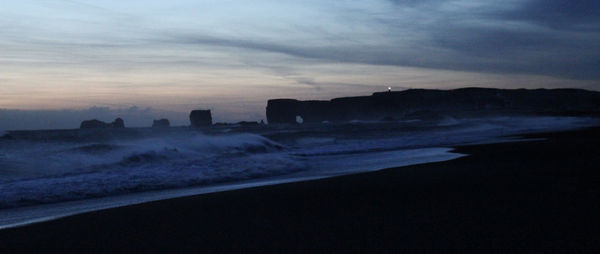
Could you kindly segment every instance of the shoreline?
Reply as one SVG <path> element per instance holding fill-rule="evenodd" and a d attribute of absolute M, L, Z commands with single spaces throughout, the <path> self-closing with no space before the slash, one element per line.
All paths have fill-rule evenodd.
<path fill-rule="evenodd" d="M 170 199 L 86 213 L 22 227 L 0 230 L 1 251 L 24 251 L 49 250 L 110 252 L 115 251 L 218 251 L 233 252 L 246 250 L 257 251 L 291 251 L 412 252 L 435 251 L 502 252 L 549 251 L 590 252 L 599 250 L 600 226 L 600 173 L 594 170 L 600 163 L 600 127 L 572 131 L 523 135 L 527 138 L 542 139 L 525 142 L 459 146 L 452 152 L 470 154 L 457 159 L 302 182 L 288 183 Z"/>
<path fill-rule="evenodd" d="M 356 168 L 362 168 L 354 171 L 343 170 L 340 172 L 332 171 L 320 174 L 312 174 L 305 172 L 301 172 L 294 174 L 226 183 L 204 186 L 193 186 L 185 188 L 166 189 L 101 197 L 89 199 L 71 200 L 55 203 L 49 203 L 4 209 L 0 209 L 0 230 L 25 226 L 54 220 L 75 215 L 103 210 L 147 203 L 176 198 L 180 198 L 226 191 L 297 182 L 308 181 L 374 171 L 383 170 L 377 167 L 371 168 L 367 165 L 352 165 Z M 388 151 L 392 153 L 416 152 L 421 155 L 410 160 L 393 163 L 399 167 L 451 160 L 465 155 L 453 153 L 451 148 L 436 147 L 419 148 Z M 420 154 L 424 151 L 437 151 L 427 155 Z M 362 155 L 380 155 L 376 151 Z"/>

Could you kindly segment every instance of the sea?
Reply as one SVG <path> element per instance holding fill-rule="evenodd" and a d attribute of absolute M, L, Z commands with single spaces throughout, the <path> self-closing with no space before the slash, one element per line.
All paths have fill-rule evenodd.
<path fill-rule="evenodd" d="M 346 123 L 330 123 L 287 125 L 223 125 L 200 128 L 183 127 L 160 128 L 90 129 L 20 131 L 7 131 L 0 134 L 0 229 L 25 225 L 86 212 L 171 198 L 214 192 L 322 178 L 455 159 L 466 155 L 453 152 L 452 147 L 462 145 L 522 141 L 524 134 L 538 132 L 568 130 L 600 125 L 599 119 L 583 117 L 513 117 L 456 119 L 448 117 L 434 120 L 415 120 L 380 122 L 353 121 Z"/>

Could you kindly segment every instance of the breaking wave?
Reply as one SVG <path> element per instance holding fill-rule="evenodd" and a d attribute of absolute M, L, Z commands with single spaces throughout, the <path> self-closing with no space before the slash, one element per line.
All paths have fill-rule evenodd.
<path fill-rule="evenodd" d="M 445 118 L 438 122 L 352 123 L 345 125 L 328 124 L 315 126 L 275 126 L 257 130 L 229 127 L 221 129 L 214 127 L 211 133 L 204 134 L 198 131 L 185 128 L 156 131 L 149 129 L 38 131 L 11 132 L 0 138 L 0 208 L 14 207 L 155 190 L 221 184 L 256 179 L 286 177 L 297 175 L 312 177 L 357 172 L 422 162 L 437 156 L 449 159 L 447 147 L 459 144 L 483 142 L 498 142 L 503 136 L 542 131 L 551 131 L 597 125 L 599 120 L 584 118 L 562 117 L 498 117 L 483 119 L 457 119 Z"/>
<path fill-rule="evenodd" d="M 182 135 L 170 135 L 166 137 L 152 137 L 118 142 L 102 143 L 42 142 L 20 141 L 3 142 L 0 146 L 0 160 L 3 165 L 0 171 L 0 207 L 8 207 L 111 195 L 122 193 L 168 188 L 174 188 L 279 175 L 300 170 L 303 166 L 302 162 L 285 153 L 282 145 L 255 134 L 241 134 L 222 136 L 210 136 L 199 134 L 182 133 Z"/>

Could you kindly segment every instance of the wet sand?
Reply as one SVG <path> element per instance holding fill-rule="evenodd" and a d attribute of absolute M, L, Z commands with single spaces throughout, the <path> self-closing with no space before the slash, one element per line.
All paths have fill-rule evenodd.
<path fill-rule="evenodd" d="M 458 147 L 455 151 L 471 155 L 456 160 L 397 168 L 319 180 L 284 184 L 172 199 L 82 214 L 53 221 L 0 231 L 0 253 L 31 252 L 180 252 L 331 252 L 409 252 L 451 252 L 506 253 L 541 252 L 600 253 L 600 127 L 578 131 L 530 135 L 534 138 L 548 138 L 534 141 Z"/>

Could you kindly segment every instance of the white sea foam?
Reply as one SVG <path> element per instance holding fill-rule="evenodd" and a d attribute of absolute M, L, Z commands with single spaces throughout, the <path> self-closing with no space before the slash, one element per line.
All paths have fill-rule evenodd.
<path fill-rule="evenodd" d="M 154 137 L 103 144 L 59 143 L 18 142 L 11 144 L 4 144 L 2 148 L 2 162 L 5 166 L 0 171 L 0 207 L 6 207 L 107 195 L 155 189 L 183 187 L 194 185 L 241 180 L 284 174 L 299 170 L 303 166 L 301 161 L 292 159 L 290 155 L 280 151 L 282 146 L 261 136 L 253 134 L 239 134 L 224 136 L 184 135 L 171 135 L 167 137 Z"/>
<path fill-rule="evenodd" d="M 551 131 L 597 125 L 597 120 L 586 118 L 562 117 L 500 117 L 496 118 L 459 120 L 455 119 L 440 122 L 438 126 L 414 126 L 422 123 L 407 123 L 411 128 L 387 129 L 372 128 L 373 123 L 335 128 L 317 132 L 299 127 L 270 130 L 283 141 L 276 142 L 257 134 L 245 133 L 214 135 L 207 135 L 194 131 L 178 130 L 165 133 L 117 136 L 105 139 L 91 138 L 77 134 L 75 139 L 67 138 L 46 139 L 43 134 L 39 138 L 8 139 L 0 141 L 0 207 L 14 207 L 72 200 L 85 199 L 184 187 L 226 185 L 241 181 L 259 182 L 263 179 L 283 179 L 297 177 L 309 178 L 351 173 L 454 158 L 445 147 L 468 143 L 497 142 L 499 136 L 541 131 Z M 372 131 L 363 135 L 363 129 Z"/>
<path fill-rule="evenodd" d="M 168 189 L 97 198 L 86 199 L 56 203 L 45 204 L 34 206 L 20 207 L 8 209 L 0 209 L 0 229 L 14 227 L 61 218 L 67 216 L 86 212 L 171 198 L 231 190 L 291 182 L 311 180 L 345 174 L 383 169 L 385 168 L 440 161 L 452 159 L 462 156 L 458 154 L 450 153 L 448 148 L 427 148 L 422 149 L 399 151 L 393 151 L 381 153 L 366 153 L 359 155 L 340 155 L 326 156 L 312 166 L 322 170 L 299 172 L 278 177 L 274 177 L 215 185 L 175 189 Z"/>
<path fill-rule="evenodd" d="M 431 147 L 440 147 L 477 142 L 481 143 L 486 141 L 493 142 L 497 141 L 499 137 L 543 131 L 555 131 L 588 126 L 599 124 L 598 120 L 585 118 L 565 117 L 497 117 L 493 118 L 458 120 L 453 118 L 450 125 L 446 120 L 439 123 L 440 128 L 431 128 L 393 133 L 366 138 L 362 137 L 357 138 L 350 136 L 339 138 L 324 137 L 314 138 L 302 138 L 297 140 L 302 149 L 296 150 L 300 155 L 307 156 L 340 154 L 373 151 L 383 151 L 412 148 Z"/>

